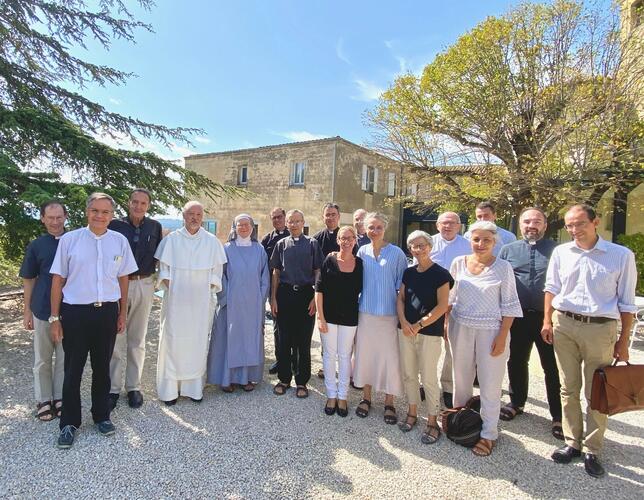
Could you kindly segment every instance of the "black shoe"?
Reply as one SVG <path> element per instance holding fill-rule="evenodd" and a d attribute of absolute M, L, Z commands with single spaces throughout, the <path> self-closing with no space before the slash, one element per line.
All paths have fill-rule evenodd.
<path fill-rule="evenodd" d="M 317 373 L 318 378 L 323 379 L 325 378 L 324 370 L 323 369 L 319 369 Z"/>
<path fill-rule="evenodd" d="M 453 394 L 449 392 L 443 392 L 443 399 L 445 407 L 449 409 L 453 408 Z"/>
<path fill-rule="evenodd" d="M 65 425 L 60 431 L 57 443 L 57 447 L 60 449 L 68 449 L 72 447 L 77 429 L 74 425 Z"/>
<path fill-rule="evenodd" d="M 338 406 L 336 410 L 338 416 L 343 417 L 347 417 L 348 415 L 348 407 L 343 409 Z"/>
<path fill-rule="evenodd" d="M 278 373 L 278 363 L 276 362 L 272 364 L 269 369 L 269 374 L 274 375 Z"/>
<path fill-rule="evenodd" d="M 201 403 L 203 401 L 203 397 L 199 399 L 191 398 L 190 397 L 191 401 L 192 401 L 196 403 Z"/>
<path fill-rule="evenodd" d="M 167 406 L 172 406 L 176 404 L 178 400 L 178 398 L 175 398 L 175 399 L 167 401 L 164 401 L 164 404 Z"/>
<path fill-rule="evenodd" d="M 114 434 L 116 430 L 116 429 L 112 422 L 109 419 L 104 421 L 96 423 L 97 428 L 99 432 L 100 433 L 105 436 L 110 436 Z"/>
<path fill-rule="evenodd" d="M 108 404 L 110 411 L 113 411 L 117 405 L 117 403 L 119 399 L 119 394 L 117 393 L 109 393 L 108 400 Z"/>
<path fill-rule="evenodd" d="M 141 392 L 137 390 L 133 390 L 135 391 L 129 391 L 127 395 L 128 397 L 128 405 L 132 408 L 140 408 L 143 404 L 144 399 Z"/>
<path fill-rule="evenodd" d="M 420 386 L 419 393 L 420 393 L 420 397 L 421 401 L 425 401 L 426 399 L 426 395 L 425 390 L 423 386 Z"/>
<path fill-rule="evenodd" d="M 329 416 L 333 415 L 336 413 L 337 407 L 337 400 L 336 403 L 335 402 L 334 406 L 327 406 L 325 405 L 324 409 L 324 413 Z"/>
<path fill-rule="evenodd" d="M 589 453 L 584 453 L 584 466 L 586 473 L 592 477 L 598 478 L 603 476 L 606 472 L 600 463 L 597 456 L 593 454 Z"/>
<path fill-rule="evenodd" d="M 551 456 L 552 460 L 558 463 L 566 464 L 571 462 L 572 458 L 581 456 L 581 451 L 573 447 L 568 445 L 564 445 L 553 452 Z"/>

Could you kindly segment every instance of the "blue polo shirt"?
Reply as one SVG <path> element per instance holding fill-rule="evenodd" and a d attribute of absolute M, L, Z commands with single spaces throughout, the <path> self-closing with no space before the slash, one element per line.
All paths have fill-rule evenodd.
<path fill-rule="evenodd" d="M 59 239 L 49 234 L 45 234 L 32 241 L 28 246 L 19 272 L 19 276 L 26 279 L 37 279 L 32 294 L 30 307 L 35 317 L 46 322 L 51 314 L 50 301 L 50 296 L 52 281 L 50 270 L 58 245 Z"/>

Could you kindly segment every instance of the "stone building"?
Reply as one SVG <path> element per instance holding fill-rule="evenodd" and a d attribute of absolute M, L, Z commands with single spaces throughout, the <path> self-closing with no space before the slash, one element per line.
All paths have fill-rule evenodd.
<path fill-rule="evenodd" d="M 260 237 L 273 229 L 268 213 L 274 206 L 280 206 L 287 210 L 297 208 L 305 213 L 305 233 L 312 234 L 324 227 L 321 210 L 326 202 L 335 202 L 341 207 L 341 225 L 352 223 L 352 212 L 359 207 L 369 211 L 379 211 L 387 215 L 390 221 L 386 234 L 387 241 L 399 244 L 401 237 L 401 206 L 395 198 L 401 188 L 402 168 L 400 164 L 368 149 L 338 137 L 231 151 L 193 155 L 185 158 L 186 167 L 222 184 L 238 186 L 248 191 L 249 197 L 245 199 L 225 197 L 215 201 L 203 200 L 206 213 L 204 226 L 222 240 L 226 239 L 233 218 L 244 211 L 254 217 Z"/>

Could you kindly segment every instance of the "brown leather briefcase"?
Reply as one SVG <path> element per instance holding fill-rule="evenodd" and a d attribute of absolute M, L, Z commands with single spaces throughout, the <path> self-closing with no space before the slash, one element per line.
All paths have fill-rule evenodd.
<path fill-rule="evenodd" d="M 632 365 L 628 362 L 624 365 L 617 366 L 617 359 L 612 365 L 595 370 L 593 377 L 590 408 L 604 414 L 613 415 L 624 412 L 644 409 L 644 365 Z"/>

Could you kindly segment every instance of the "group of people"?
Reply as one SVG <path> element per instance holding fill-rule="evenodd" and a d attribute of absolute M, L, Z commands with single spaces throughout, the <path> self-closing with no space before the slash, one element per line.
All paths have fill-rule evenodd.
<path fill-rule="evenodd" d="M 512 420 L 523 413 L 528 391 L 528 360 L 535 343 L 544 372 L 553 436 L 566 442 L 551 457 L 564 464 L 583 453 L 586 472 L 597 478 L 605 473 L 597 457 L 601 449 L 607 417 L 588 408 L 585 434 L 579 393 L 584 382 L 587 401 L 593 372 L 613 359 L 628 360 L 629 333 L 633 318 L 636 272 L 633 253 L 597 235 L 598 218 L 591 206 L 573 205 L 563 217 L 572 241 L 559 245 L 546 238 L 547 216 L 539 207 L 525 208 L 518 219 L 521 239 L 495 225 L 495 207 L 486 201 L 476 206 L 476 221 L 462 237 L 460 216 L 452 211 L 439 214 L 435 236 L 416 229 L 406 239 L 414 263 L 410 265 L 404 251 L 384 238 L 388 220 L 383 214 L 357 209 L 352 224 L 340 227 L 340 207 L 328 202 L 323 209 L 324 229 L 310 237 L 304 234 L 304 213 L 275 207 L 270 214 L 274 229 L 259 242 L 253 217 L 244 213 L 234 218 L 226 245 L 202 228 L 203 206 L 194 200 L 183 208 L 184 226 L 162 239 L 160 224 L 146 215 L 151 202 L 149 191 L 137 188 L 130 196 L 128 216 L 114 221 L 115 200 L 103 193 L 92 193 L 87 202 L 87 227 L 65 233 L 66 208 L 57 200 L 42 205 L 40 214 L 48 233 L 29 244 L 20 273 L 25 283 L 24 327 L 34 329 L 36 416 L 44 421 L 60 416 L 59 448 L 71 448 L 80 422 L 80 381 L 88 352 L 92 363 L 92 417 L 102 435 L 116 431 L 109 417 L 125 387 L 129 407 L 142 405 L 141 378 L 148 321 L 155 285 L 152 279 L 158 265 L 158 286 L 163 289 L 157 369 L 158 398 L 170 407 L 182 396 L 200 403 L 206 381 L 226 391 L 252 391 L 263 378 L 265 305 L 268 297 L 274 324 L 276 362 L 268 371 L 278 377 L 273 393 L 283 397 L 295 382 L 295 396 L 306 399 L 311 375 L 311 340 L 316 322 L 320 334 L 326 395 L 324 414 L 347 417 L 349 385 L 363 392 L 354 414 L 365 419 L 370 414 L 375 393 L 384 393 L 384 421 L 409 433 L 417 424 L 423 399 L 428 422 L 421 433 L 421 442 L 432 445 L 442 436 L 437 420 L 442 406 L 464 407 L 472 396 L 475 382 L 480 388 L 482 428 L 474 455 L 489 456 L 498 440 L 498 420 Z M 393 399 L 406 395 L 407 414 L 399 420 Z M 502 384 L 507 366 L 510 401 L 502 407 Z M 439 384 L 439 359 L 445 353 Z"/>

